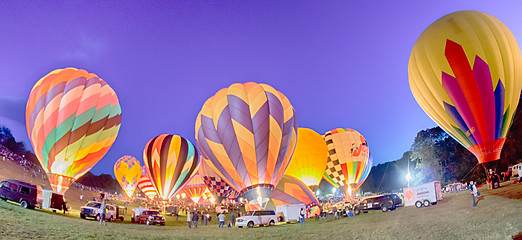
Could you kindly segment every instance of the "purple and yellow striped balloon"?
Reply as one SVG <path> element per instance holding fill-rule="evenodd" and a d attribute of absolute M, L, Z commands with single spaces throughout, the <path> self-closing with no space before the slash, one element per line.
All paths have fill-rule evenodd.
<path fill-rule="evenodd" d="M 287 98 L 281 93 L 268 85 L 249 82 L 244 84 L 236 83 L 219 91 L 204 104 L 196 120 L 195 129 L 197 145 L 202 154 L 208 161 L 210 167 L 238 191 L 240 191 L 251 204 L 262 204 L 267 202 L 272 191 L 282 177 L 289 163 L 297 141 L 297 121 L 294 109 Z"/>
<path fill-rule="evenodd" d="M 63 194 L 68 189 L 70 184 L 90 170 L 106 153 L 110 148 L 115 140 L 119 130 L 121 121 L 121 110 L 117 96 L 113 89 L 103 80 L 96 75 L 81 69 L 67 68 L 52 71 L 36 83 L 30 93 L 26 108 L 26 126 L 35 154 L 48 176 L 54 192 Z"/>

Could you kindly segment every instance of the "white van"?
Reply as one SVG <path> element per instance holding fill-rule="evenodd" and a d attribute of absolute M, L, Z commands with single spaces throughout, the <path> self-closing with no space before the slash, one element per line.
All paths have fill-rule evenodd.
<path fill-rule="evenodd" d="M 274 211 L 272 210 L 256 210 L 252 211 L 249 211 L 243 216 L 236 219 L 236 225 L 240 228 L 247 226 L 251 228 L 257 225 L 261 226 L 266 225 L 273 226 L 277 221 L 277 217 Z"/>

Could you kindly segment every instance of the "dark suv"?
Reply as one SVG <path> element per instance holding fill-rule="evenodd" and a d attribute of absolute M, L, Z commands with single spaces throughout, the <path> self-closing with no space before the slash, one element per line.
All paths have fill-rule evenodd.
<path fill-rule="evenodd" d="M 390 210 L 394 210 L 398 207 L 402 205 L 402 200 L 395 194 L 387 194 L 385 195 L 381 195 L 375 196 L 365 197 L 358 203 L 354 207 L 354 214 L 358 215 L 361 212 L 367 213 L 370 210 L 380 210 L 383 212 Z"/>
<path fill-rule="evenodd" d="M 37 204 L 37 193 L 38 191 L 36 186 L 28 183 L 12 179 L 5 179 L 0 184 L 0 198 L 5 201 L 9 200 L 20 203 L 22 208 L 34 208 Z"/>

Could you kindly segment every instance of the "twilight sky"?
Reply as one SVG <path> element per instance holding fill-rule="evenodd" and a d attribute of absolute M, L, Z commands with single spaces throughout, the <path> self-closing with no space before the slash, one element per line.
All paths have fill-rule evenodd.
<path fill-rule="evenodd" d="M 398 159 L 409 149 L 418 131 L 436 126 L 417 104 L 409 88 L 407 66 L 410 53 L 415 42 L 425 28 L 440 17 L 459 10 L 474 10 L 486 12 L 496 17 L 510 28 L 517 39 L 522 39 L 522 1 L 503 1 L 454 0 L 448 1 L 175 1 L 13 1 L 0 1 L 0 124 L 9 127 L 17 139 L 30 146 L 25 127 L 25 105 L 31 89 L 38 79 L 57 68 L 76 67 L 95 73 L 111 85 L 118 95 L 122 109 L 122 122 L 120 132 L 111 150 L 92 170 L 96 174 L 113 172 L 113 163 L 123 155 L 133 155 L 142 161 L 143 148 L 149 139 L 164 133 L 181 135 L 195 144 L 194 121 L 205 100 L 221 89 L 233 83 L 250 81 L 267 83 L 286 95 L 296 110 L 299 126 L 311 128 L 321 134 L 334 128 L 343 127 L 356 129 L 367 139 L 375 164 Z"/>

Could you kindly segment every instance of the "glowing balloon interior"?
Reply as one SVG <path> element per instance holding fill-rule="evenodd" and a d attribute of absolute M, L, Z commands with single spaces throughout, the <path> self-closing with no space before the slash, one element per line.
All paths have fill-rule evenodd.
<path fill-rule="evenodd" d="M 146 169 L 152 183 L 160 198 L 167 200 L 172 198 L 177 192 L 181 190 L 191 177 L 196 174 L 199 161 L 197 150 L 191 142 L 179 136 L 173 135 L 163 134 L 152 139 L 146 144 L 143 155 Z"/>
<path fill-rule="evenodd" d="M 116 179 L 119 183 L 123 190 L 124 190 L 128 197 L 132 197 L 133 194 L 138 184 L 138 182 L 141 177 L 142 170 L 139 161 L 134 157 L 126 155 L 117 160 L 114 166 L 114 172 Z"/>
<path fill-rule="evenodd" d="M 310 129 L 304 128 L 298 128 L 298 138 L 296 147 L 289 165 L 285 173 L 287 175 L 295 177 L 299 179 L 309 186 L 318 186 L 324 172 L 327 163 L 328 153 L 328 149 L 324 140 L 321 135 Z"/>

